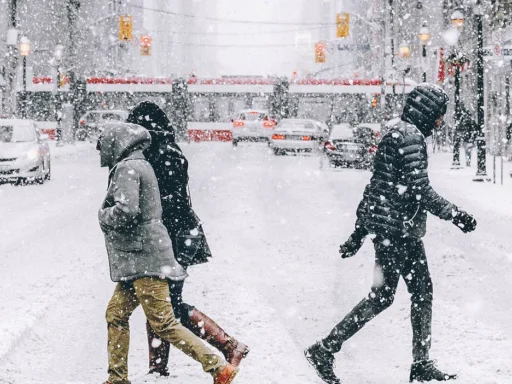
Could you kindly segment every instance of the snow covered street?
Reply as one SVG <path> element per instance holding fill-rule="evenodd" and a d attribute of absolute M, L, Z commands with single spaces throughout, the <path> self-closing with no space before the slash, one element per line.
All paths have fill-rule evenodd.
<path fill-rule="evenodd" d="M 325 335 L 370 289 L 373 273 L 373 248 L 369 239 L 356 257 L 343 261 L 338 254 L 338 246 L 350 235 L 355 219 L 355 210 L 371 173 L 365 171 L 330 169 L 319 170 L 319 157 L 274 156 L 265 145 L 241 145 L 234 150 L 230 143 L 183 144 L 191 169 L 191 191 L 194 208 L 202 220 L 214 257 L 210 263 L 190 269 L 184 300 L 205 312 L 235 337 L 250 345 L 251 352 L 243 362 L 236 384 L 321 384 L 303 356 L 303 349 Z M 91 144 L 62 152 L 53 161 L 53 180 L 43 185 L 16 186 L 0 185 L 0 269 L 4 272 L 0 284 L 2 294 L 0 325 L 0 383 L 26 384 L 49 383 L 61 384 L 100 383 L 106 379 L 107 362 L 105 308 L 115 286 L 110 280 L 104 242 L 96 217 L 107 185 L 107 171 L 99 167 L 99 157 Z M 431 183 L 440 194 L 474 215 L 479 225 L 475 233 L 465 235 L 453 225 L 430 216 L 425 244 L 434 285 L 433 356 L 444 370 L 458 372 L 462 384 L 512 384 L 512 329 L 512 295 L 508 294 L 512 273 L 512 182 L 507 173 L 504 186 L 472 183 L 473 170 L 449 171 L 449 154 L 431 154 Z M 411 359 L 410 301 L 404 282 L 400 283 L 395 303 L 346 344 L 338 355 L 336 372 L 346 384 L 394 384 L 407 382 Z M 170 379 L 147 378 L 147 350 L 144 317 L 139 307 L 131 320 L 130 376 L 133 384 L 149 382 L 198 384 L 212 382 L 198 364 L 171 348 Z"/>

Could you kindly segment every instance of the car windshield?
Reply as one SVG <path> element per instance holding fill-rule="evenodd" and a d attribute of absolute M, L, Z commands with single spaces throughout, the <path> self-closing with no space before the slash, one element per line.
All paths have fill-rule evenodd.
<path fill-rule="evenodd" d="M 247 112 L 249 113 L 244 113 L 240 114 L 240 120 L 251 121 L 259 121 L 264 120 L 265 116 L 265 114 L 257 112 Z"/>
<path fill-rule="evenodd" d="M 21 142 L 30 142 L 35 140 L 35 136 L 33 128 L 29 125 L 4 125 L 0 127 L 0 142 L 8 143 Z"/>

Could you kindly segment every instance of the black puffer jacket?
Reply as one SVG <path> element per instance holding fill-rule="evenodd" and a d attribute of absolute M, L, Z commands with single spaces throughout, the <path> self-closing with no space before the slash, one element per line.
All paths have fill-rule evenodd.
<path fill-rule="evenodd" d="M 150 101 L 143 101 L 133 108 L 128 117 L 127 122 L 141 125 L 149 131 L 152 139 L 151 145 L 144 153 L 148 161 L 152 165 L 157 178 L 160 191 L 163 214 L 162 219 L 170 235 L 176 254 L 176 235 L 181 231 L 187 231 L 197 228 L 201 228 L 201 222 L 192 208 L 188 188 L 188 162 L 181 149 L 175 141 L 175 135 L 174 130 L 167 116 L 158 105 Z M 198 251 L 192 264 L 206 262 L 211 255 L 206 239 L 202 243 L 202 248 Z"/>
<path fill-rule="evenodd" d="M 431 186 L 428 175 L 428 158 L 425 137 L 431 134 L 435 125 L 435 121 L 445 113 L 448 99 L 444 91 L 436 86 L 421 84 L 413 90 L 407 99 L 401 121 L 386 134 L 379 145 L 374 164 L 374 171 L 369 187 L 367 201 L 367 215 L 364 219 L 364 224 L 368 232 L 390 238 L 405 237 L 421 238 L 425 235 L 427 214 L 429 212 L 445 220 L 451 220 L 457 208 L 437 194 Z"/>

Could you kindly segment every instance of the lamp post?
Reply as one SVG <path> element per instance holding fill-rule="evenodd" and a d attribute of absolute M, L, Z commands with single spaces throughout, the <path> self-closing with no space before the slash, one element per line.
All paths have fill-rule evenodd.
<path fill-rule="evenodd" d="M 406 75 L 410 70 L 409 62 L 408 61 L 411 55 L 411 48 L 409 44 L 403 42 L 399 45 L 398 54 L 401 60 L 400 61 L 400 66 L 396 69 L 399 69 L 402 75 L 403 81 L 402 99 L 402 103 L 405 104 L 405 81 Z"/>
<path fill-rule="evenodd" d="M 477 116 L 478 132 L 476 142 L 477 140 L 477 170 L 476 177 L 472 180 L 480 182 L 491 181 L 487 176 L 486 167 L 486 141 L 484 132 L 485 128 L 484 103 L 484 71 L 483 48 L 483 12 L 481 2 L 481 0 L 476 0 L 476 1 L 473 11 L 475 21 L 477 36 L 477 56 L 476 60 L 477 72 Z"/>
<path fill-rule="evenodd" d="M 58 43 L 55 47 L 52 62 L 56 69 L 57 74 L 56 77 L 56 86 L 57 90 L 56 99 L 56 122 L 57 120 L 56 135 L 57 145 L 61 146 L 63 144 L 62 139 L 61 119 L 62 111 L 62 101 L 60 92 L 61 84 L 61 69 L 60 67 L 63 57 L 64 46 Z"/>
<path fill-rule="evenodd" d="M 454 143 L 452 169 L 458 169 L 461 167 L 460 162 L 460 147 L 462 138 L 460 132 L 461 117 L 462 117 L 460 94 L 460 66 L 458 53 L 456 53 L 451 55 L 452 66 L 455 70 L 454 77 L 455 92 L 454 96 L 455 102 L 455 116 Z M 456 9 L 451 16 L 451 21 L 452 27 L 456 29 L 460 33 L 463 29 L 465 22 L 464 14 L 461 9 Z"/>
<path fill-rule="evenodd" d="M 23 89 L 22 106 L 22 110 L 21 115 L 24 120 L 27 116 L 27 58 L 30 53 L 30 40 L 26 36 L 22 36 L 20 40 L 20 44 L 19 48 L 20 54 L 23 58 L 23 76 L 22 74 L 23 80 Z"/>
<path fill-rule="evenodd" d="M 420 28 L 419 36 L 420 42 L 422 46 L 422 52 L 424 71 L 423 69 L 422 81 L 425 82 L 427 81 L 426 62 L 427 52 L 426 47 L 429 42 L 431 37 L 430 32 L 426 24 L 425 23 L 421 29 Z"/>

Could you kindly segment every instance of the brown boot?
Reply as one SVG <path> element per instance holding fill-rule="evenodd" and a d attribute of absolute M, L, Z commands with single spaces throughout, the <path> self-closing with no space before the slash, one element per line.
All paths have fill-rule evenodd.
<path fill-rule="evenodd" d="M 186 321 L 182 323 L 184 326 L 216 348 L 224 355 L 228 363 L 232 364 L 233 366 L 238 367 L 242 359 L 246 357 L 249 352 L 249 347 L 226 334 L 225 331 L 206 315 L 195 308 L 193 308 Z"/>
<path fill-rule="evenodd" d="M 228 384 L 232 383 L 238 373 L 239 369 L 233 365 L 229 364 L 217 374 L 214 379 L 214 384 Z"/>
<path fill-rule="evenodd" d="M 147 336 L 148 340 L 149 354 L 149 374 L 157 373 L 163 376 L 169 376 L 169 373 L 167 367 L 169 356 L 170 343 L 166 341 L 161 339 L 155 334 L 150 325 L 149 322 L 146 322 Z M 158 341 L 160 343 L 158 346 Z"/>

